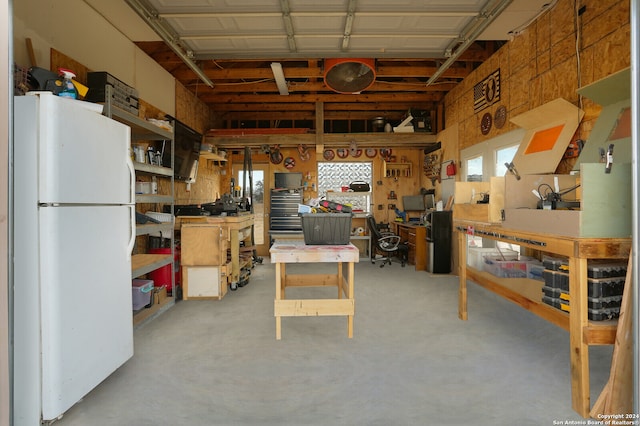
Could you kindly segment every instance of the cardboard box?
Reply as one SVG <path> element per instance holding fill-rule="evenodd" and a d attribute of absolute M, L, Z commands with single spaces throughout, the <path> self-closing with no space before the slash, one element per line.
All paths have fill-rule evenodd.
<path fill-rule="evenodd" d="M 505 199 L 505 177 L 491 177 L 490 182 L 456 182 L 455 187 L 453 213 L 453 220 L 465 220 L 489 223 L 499 223 L 502 219 L 502 211 L 504 207 Z M 477 202 L 485 192 L 489 194 L 489 204 L 477 204 Z"/>
<path fill-rule="evenodd" d="M 163 286 L 159 287 L 155 287 L 154 290 L 154 304 L 164 304 L 167 298 L 167 290 L 166 286 Z"/>

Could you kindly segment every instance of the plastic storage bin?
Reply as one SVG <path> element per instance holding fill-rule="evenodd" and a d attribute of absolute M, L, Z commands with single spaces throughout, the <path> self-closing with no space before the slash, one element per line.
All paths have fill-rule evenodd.
<path fill-rule="evenodd" d="M 154 287 L 154 280 L 136 279 L 132 279 L 132 291 L 133 311 L 139 310 L 150 304 L 153 291 Z"/>
<path fill-rule="evenodd" d="M 352 213 L 309 213 L 301 215 L 304 240 L 306 245 L 345 245 L 349 243 L 350 239 Z"/>
<path fill-rule="evenodd" d="M 588 265 L 588 277 L 597 279 L 601 278 L 618 277 L 625 277 L 627 272 L 627 262 L 614 262 L 610 263 L 596 263 Z"/>
<path fill-rule="evenodd" d="M 501 258 L 500 253 L 504 256 L 505 260 L 518 260 L 519 252 L 509 249 L 505 249 L 501 248 L 500 250 L 494 247 L 490 248 L 476 247 L 468 247 L 467 265 L 478 270 L 482 270 L 485 261 L 484 257 L 487 256 Z"/>
<path fill-rule="evenodd" d="M 544 275 L 545 268 L 542 263 L 538 262 L 527 263 L 527 278 L 536 280 L 541 281 L 545 281 Z"/>
<path fill-rule="evenodd" d="M 563 290 L 568 292 L 569 288 L 569 273 L 546 269 L 543 272 L 544 282 L 545 280 L 545 285 L 551 288 L 555 288 Z"/>
<path fill-rule="evenodd" d="M 485 256 L 484 270 L 496 276 L 504 278 L 527 278 L 527 263 L 539 263 L 535 258 L 525 256 L 521 256 L 519 260 L 502 260 L 502 258 L 497 258 L 493 256 Z"/>
<path fill-rule="evenodd" d="M 568 259 L 566 258 L 551 257 L 544 255 L 542 261 L 544 267 L 549 270 L 556 271 L 568 271 Z"/>
<path fill-rule="evenodd" d="M 625 277 L 611 277 L 613 278 L 588 279 L 588 296 L 591 298 L 597 298 L 618 296 L 622 297 L 625 284 Z"/>

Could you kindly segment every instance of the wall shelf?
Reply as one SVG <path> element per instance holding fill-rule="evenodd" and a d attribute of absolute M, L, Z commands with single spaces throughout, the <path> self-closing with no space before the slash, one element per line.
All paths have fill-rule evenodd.
<path fill-rule="evenodd" d="M 201 151 L 200 153 L 200 157 L 201 159 L 205 159 L 211 161 L 225 162 L 227 161 L 226 157 L 224 157 L 218 154 L 206 151 Z"/>
<path fill-rule="evenodd" d="M 412 163 L 399 163 L 383 161 L 383 176 L 389 178 L 398 178 L 403 177 L 408 178 L 412 177 Z"/>

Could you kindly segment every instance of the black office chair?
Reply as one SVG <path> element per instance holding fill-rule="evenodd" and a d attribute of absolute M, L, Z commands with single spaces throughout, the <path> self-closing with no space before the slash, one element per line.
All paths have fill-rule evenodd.
<path fill-rule="evenodd" d="M 369 215 L 367 218 L 367 223 L 371 234 L 372 242 L 371 262 L 375 264 L 378 253 L 382 256 L 383 263 L 379 266 L 382 268 L 387 264 L 392 264 L 391 258 L 394 256 L 400 256 L 402 268 L 405 265 L 408 254 L 408 246 L 400 240 L 400 236 L 388 231 L 381 231 L 373 216 Z"/>

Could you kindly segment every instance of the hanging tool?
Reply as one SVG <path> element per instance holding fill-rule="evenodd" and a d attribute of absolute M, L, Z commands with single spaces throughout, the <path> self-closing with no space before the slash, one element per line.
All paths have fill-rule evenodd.
<path fill-rule="evenodd" d="M 610 144 L 607 151 L 606 155 L 605 164 L 605 173 L 608 174 L 612 171 L 611 170 L 613 162 L 613 152 L 614 144 Z"/>
<path fill-rule="evenodd" d="M 521 178 L 513 162 L 506 162 L 504 164 L 508 171 L 513 174 L 516 178 L 518 180 L 522 179 Z"/>
<path fill-rule="evenodd" d="M 564 159 L 575 158 L 579 156 L 584 146 L 584 140 L 580 139 L 578 139 L 575 141 L 570 142 L 563 156 Z"/>
<path fill-rule="evenodd" d="M 243 183 L 242 188 L 243 192 L 242 194 L 243 200 L 249 200 L 249 210 L 252 215 L 254 214 L 253 197 L 253 175 L 252 164 L 251 149 L 249 146 L 245 146 L 244 152 L 243 173 Z M 257 255 L 257 251 L 255 248 L 255 226 L 252 222 L 251 229 L 251 246 L 253 247 L 252 254 L 254 263 L 260 263 L 261 265 L 263 259 Z M 248 198 L 245 192 L 248 187 L 249 193 Z M 248 186 L 246 183 L 247 177 L 249 181 Z"/>

